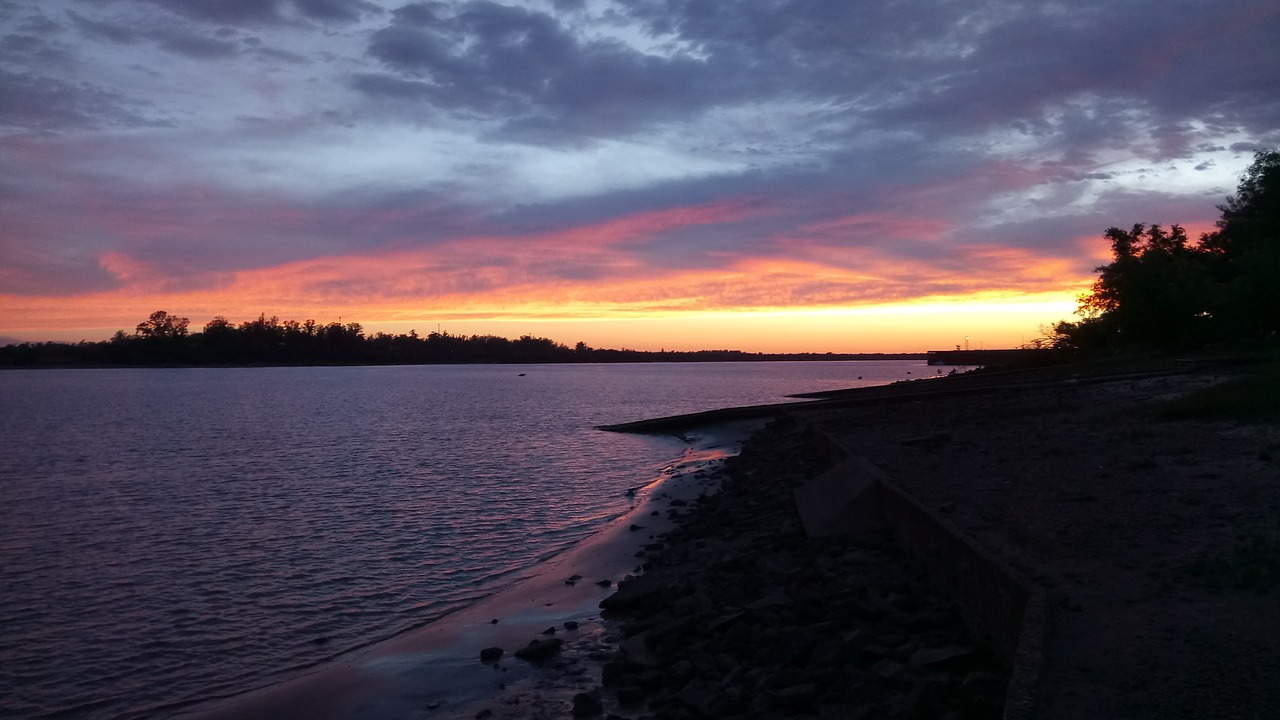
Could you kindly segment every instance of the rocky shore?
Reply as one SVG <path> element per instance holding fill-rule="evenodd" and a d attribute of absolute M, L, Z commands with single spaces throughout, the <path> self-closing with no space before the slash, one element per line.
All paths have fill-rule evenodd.
<path fill-rule="evenodd" d="M 1008 672 L 970 640 L 956 612 L 886 544 L 860 545 L 843 538 L 810 539 L 804 534 L 791 491 L 825 469 L 822 452 L 803 423 L 781 419 L 750 440 L 743 454 L 726 462 L 722 492 L 701 498 L 676 529 L 646 546 L 643 573 L 622 583 L 618 591 L 600 603 L 618 649 L 604 661 L 600 685 L 574 697 L 572 715 L 584 717 L 605 713 L 658 718 L 996 718 L 1000 717 Z"/>
<path fill-rule="evenodd" d="M 1225 421 L 1167 421 L 1155 417 L 1160 404 L 1224 379 L 1213 371 L 1086 382 L 1062 381 L 831 409 L 817 405 L 771 424 L 717 471 L 723 490 L 686 502 L 659 495 L 651 499 L 654 515 L 680 517 L 675 529 L 648 537 L 632 575 L 601 603 L 604 618 L 587 618 L 597 634 L 570 636 L 539 662 L 542 681 L 532 692 L 510 694 L 469 717 L 784 718 L 1001 718 L 1011 671 L 970 637 L 948 598 L 939 597 L 892 544 L 805 536 L 792 492 L 825 470 L 830 440 L 872 462 L 921 504 L 1044 590 L 1050 605 L 1033 718 L 1280 718 L 1280 663 L 1274 647 L 1280 620 L 1280 427 Z"/>

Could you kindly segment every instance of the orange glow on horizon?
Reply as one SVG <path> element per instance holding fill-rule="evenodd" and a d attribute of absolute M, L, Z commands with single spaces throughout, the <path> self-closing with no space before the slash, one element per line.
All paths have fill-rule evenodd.
<path fill-rule="evenodd" d="M 117 252 L 105 254 L 98 261 L 122 286 L 114 290 L 70 296 L 0 296 L 0 336 L 22 340 L 98 340 L 134 326 L 157 308 L 191 318 L 193 332 L 218 314 L 238 323 L 264 314 L 290 320 L 361 322 L 369 332 L 428 332 L 438 325 L 455 334 L 541 335 L 569 344 L 582 340 L 591 346 L 694 350 L 712 347 L 767 352 L 849 352 L 916 351 L 954 346 L 953 338 L 988 336 L 990 347 L 1012 347 L 1035 337 L 1039 326 L 1072 316 L 1076 296 L 1092 282 L 1071 259 L 1039 256 L 1025 249 L 979 244 L 947 245 L 945 223 L 872 215 L 851 216 L 803 230 L 820 235 L 859 226 L 911 226 L 919 235 L 912 249 L 927 259 L 893 254 L 892 249 L 844 247 L 811 240 L 781 240 L 773 255 L 720 252 L 673 269 L 654 265 L 633 240 L 701 225 L 741 221 L 761 211 L 744 201 L 637 214 L 563 232 L 528 235 L 460 238 L 425 247 L 394 247 L 359 255 L 321 257 L 261 268 L 177 278 L 146 261 Z"/>
<path fill-rule="evenodd" d="M 891 304 L 797 309 L 776 307 L 726 311 L 593 314 L 582 312 L 576 317 L 538 313 L 445 313 L 407 317 L 411 312 L 387 309 L 362 315 L 355 307 L 327 315 L 276 313 L 282 319 L 360 322 L 368 334 L 444 331 L 457 335 L 499 335 L 512 338 L 527 334 L 545 337 L 570 345 L 582 340 L 592 347 L 655 350 L 735 349 L 750 352 L 921 352 L 932 349 L 948 349 L 970 337 L 975 347 L 1016 347 L 1039 336 L 1040 328 L 1073 316 L 1076 292 L 1069 291 L 1026 295 L 977 294 L 965 297 L 936 298 Z M 195 316 L 180 309 L 181 305 L 151 302 L 145 312 L 130 312 L 116 325 L 95 326 L 87 313 L 79 326 L 72 315 L 66 327 L 33 332 L 4 328 L 0 333 L 31 341 L 52 340 L 69 341 L 106 339 L 117 330 L 128 332 L 153 309 L 167 308 L 173 313 L 192 317 L 192 331 L 198 330 L 213 316 Z M 258 313 L 223 314 L 236 323 L 258 317 Z M 133 300 L 119 303 L 120 311 L 136 306 Z"/>

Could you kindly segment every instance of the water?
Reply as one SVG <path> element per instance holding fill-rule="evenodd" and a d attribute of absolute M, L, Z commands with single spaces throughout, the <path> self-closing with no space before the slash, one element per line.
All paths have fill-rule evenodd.
<path fill-rule="evenodd" d="M 423 624 L 514 582 L 626 510 L 625 490 L 655 480 L 685 449 L 677 439 L 602 433 L 595 425 L 739 405 L 781 401 L 789 393 L 877 384 L 928 373 L 923 362 L 878 362 L 0 371 L 0 548 L 0 716 L 105 718 L 162 716 L 173 707 L 254 686 Z"/>

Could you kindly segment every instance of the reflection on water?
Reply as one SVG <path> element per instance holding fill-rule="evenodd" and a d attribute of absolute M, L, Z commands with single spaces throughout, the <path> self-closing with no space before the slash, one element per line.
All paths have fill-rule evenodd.
<path fill-rule="evenodd" d="M 0 647 L 0 714 L 18 718 L 56 711 L 71 717 L 161 716 L 165 707 L 264 684 L 283 673 L 414 627 L 486 595 L 597 529 L 627 506 L 626 490 L 653 479 L 683 448 L 676 440 L 600 433 L 594 425 L 724 406 L 780 401 L 787 393 L 892 381 L 923 363 L 772 363 L 744 365 L 496 366 L 28 371 L 0 372 L 0 431 L 8 451 L 0 456 L 0 605 L 6 637 Z"/>

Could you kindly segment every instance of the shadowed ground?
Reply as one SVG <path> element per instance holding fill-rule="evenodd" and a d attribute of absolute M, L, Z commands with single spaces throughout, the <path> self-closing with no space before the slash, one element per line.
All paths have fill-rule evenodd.
<path fill-rule="evenodd" d="M 1077 383 L 816 413 L 808 419 L 886 471 L 911 493 L 1050 592 L 1050 628 L 1039 715 L 1046 718 L 1273 718 L 1280 707 L 1280 661 L 1273 643 L 1280 630 L 1280 426 L 1232 420 L 1233 415 L 1257 420 L 1257 393 L 1269 393 L 1270 373 L 1257 374 L 1256 392 L 1201 390 L 1232 379 L 1219 372 L 1208 371 L 1092 384 Z M 1229 408 L 1249 405 L 1239 414 Z"/>

